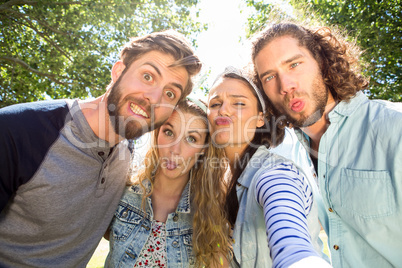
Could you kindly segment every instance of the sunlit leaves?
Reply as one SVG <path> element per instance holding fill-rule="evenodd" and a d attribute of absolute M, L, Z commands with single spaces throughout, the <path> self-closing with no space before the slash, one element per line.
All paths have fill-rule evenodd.
<path fill-rule="evenodd" d="M 48 98 L 69 98 L 93 96 L 101 96 L 110 80 L 110 67 L 118 58 L 118 53 L 124 43 L 128 41 L 129 37 L 141 35 L 155 31 L 173 28 L 186 35 L 195 35 L 206 27 L 190 17 L 189 10 L 197 4 L 198 0 L 160 0 L 156 1 L 146 0 L 86 0 L 76 1 L 54 0 L 28 1 L 8 1 L 0 4 L 0 107 L 15 103 L 38 100 Z M 11 4 L 16 2 L 20 4 Z"/>

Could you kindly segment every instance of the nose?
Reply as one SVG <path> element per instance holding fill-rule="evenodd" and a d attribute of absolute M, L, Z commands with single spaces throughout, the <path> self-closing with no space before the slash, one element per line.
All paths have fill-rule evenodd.
<path fill-rule="evenodd" d="M 297 85 L 297 84 L 294 78 L 289 75 L 282 75 L 280 79 L 280 93 L 284 95 L 291 93 L 296 89 Z"/>
<path fill-rule="evenodd" d="M 229 103 L 225 102 L 223 102 L 219 108 L 218 114 L 221 116 L 229 116 L 230 114 L 230 107 Z"/>
<path fill-rule="evenodd" d="M 161 100 L 163 92 L 163 88 L 157 87 L 149 89 L 148 90 L 144 92 L 144 98 L 148 100 L 150 104 L 157 104 L 161 103 Z"/>
<path fill-rule="evenodd" d="M 180 139 L 176 139 L 176 140 L 172 142 L 172 144 L 170 148 L 170 151 L 172 155 L 180 155 L 181 153 L 181 141 Z"/>

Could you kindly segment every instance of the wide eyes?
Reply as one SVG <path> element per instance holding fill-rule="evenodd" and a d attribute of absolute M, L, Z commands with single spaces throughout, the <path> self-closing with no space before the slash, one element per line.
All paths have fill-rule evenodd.
<path fill-rule="evenodd" d="M 144 80 L 146 80 L 148 82 L 152 82 L 153 80 L 153 79 L 152 75 L 148 73 L 144 73 L 143 76 Z"/>
<path fill-rule="evenodd" d="M 170 130 L 168 129 L 164 131 L 164 134 L 167 136 L 172 137 L 173 136 L 173 132 Z"/>
<path fill-rule="evenodd" d="M 190 136 L 185 137 L 185 140 L 189 143 L 196 143 L 197 141 L 197 139 L 193 136 L 190 135 Z M 163 131 L 164 134 L 169 137 L 174 137 L 174 134 L 172 130 L 168 129 L 167 129 Z"/>
<path fill-rule="evenodd" d="M 166 95 L 169 99 L 173 99 L 171 100 L 175 99 L 176 96 L 174 92 L 170 90 L 168 90 L 166 91 Z"/>
<path fill-rule="evenodd" d="M 187 142 L 191 143 L 195 143 L 196 141 L 196 140 L 193 136 L 190 136 L 186 137 Z"/>

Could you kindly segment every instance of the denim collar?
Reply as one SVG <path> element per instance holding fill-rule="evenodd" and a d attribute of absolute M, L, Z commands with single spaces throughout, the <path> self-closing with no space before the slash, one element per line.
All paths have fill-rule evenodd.
<path fill-rule="evenodd" d="M 189 180 L 184 189 L 181 196 L 179 203 L 177 207 L 176 212 L 185 213 L 189 213 L 191 212 L 191 208 L 190 204 L 191 200 L 190 198 L 191 180 Z M 133 191 L 133 193 L 141 195 L 144 193 L 142 187 L 138 184 L 136 184 L 131 187 Z M 151 184 L 149 180 L 145 180 L 147 181 L 143 181 L 143 183 L 146 189 L 150 189 Z"/>

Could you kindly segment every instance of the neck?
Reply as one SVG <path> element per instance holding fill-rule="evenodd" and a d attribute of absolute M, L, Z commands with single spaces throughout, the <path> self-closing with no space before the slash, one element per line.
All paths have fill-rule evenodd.
<path fill-rule="evenodd" d="M 320 140 L 321 138 L 328 128 L 330 124 L 330 122 L 328 118 L 328 115 L 336 105 L 336 103 L 331 94 L 329 94 L 327 104 L 325 108 L 324 112 L 321 118 L 316 122 L 312 125 L 307 127 L 302 127 L 301 129 L 309 136 L 310 140 L 310 148 L 311 148 L 313 152 L 318 152 Z M 317 157 L 318 156 L 314 155 L 313 156 L 317 158 Z"/>
<path fill-rule="evenodd" d="M 190 177 L 188 173 L 176 178 L 172 179 L 168 178 L 159 172 L 157 172 L 155 176 L 154 183 L 154 192 L 157 191 L 160 193 L 164 193 L 164 195 L 174 196 L 178 196 L 180 197 Z"/>
<path fill-rule="evenodd" d="M 112 147 L 123 139 L 122 137 L 116 134 L 111 124 L 109 119 L 109 115 L 107 109 L 107 99 L 105 94 L 95 99 L 88 101 L 80 101 L 79 104 L 84 115 L 86 119 L 92 130 L 98 138 L 102 139 L 108 142 L 111 147 Z"/>
<path fill-rule="evenodd" d="M 162 222 L 166 222 L 169 214 L 175 212 L 180 201 L 181 196 L 184 189 L 189 179 L 189 174 L 184 175 L 174 179 L 170 179 L 157 172 L 155 176 L 154 183 L 154 187 L 153 192 L 151 196 L 154 219 Z"/>
<path fill-rule="evenodd" d="M 247 147 L 248 144 L 246 143 L 243 144 L 229 145 L 225 147 L 224 152 L 225 150 L 225 155 L 228 159 L 229 161 L 229 165 L 232 173 L 232 175 L 235 169 L 236 161 L 236 160 L 240 159 L 241 156 L 244 151 Z"/>

